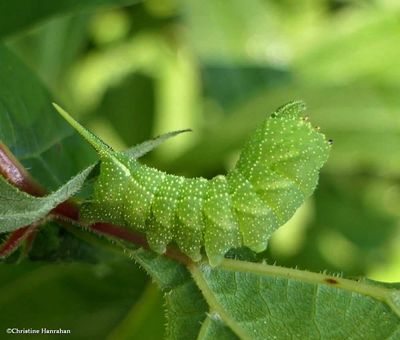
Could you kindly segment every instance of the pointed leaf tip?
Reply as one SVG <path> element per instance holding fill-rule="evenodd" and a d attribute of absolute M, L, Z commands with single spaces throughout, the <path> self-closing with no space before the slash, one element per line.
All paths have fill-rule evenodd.
<path fill-rule="evenodd" d="M 191 132 L 194 130 L 190 129 L 182 129 L 184 130 L 179 130 L 166 133 L 158 136 L 153 139 L 144 142 L 134 146 L 123 152 L 125 154 L 132 158 L 136 159 L 141 157 L 145 154 L 151 151 L 168 140 L 169 139 L 178 135 L 187 132 Z"/>

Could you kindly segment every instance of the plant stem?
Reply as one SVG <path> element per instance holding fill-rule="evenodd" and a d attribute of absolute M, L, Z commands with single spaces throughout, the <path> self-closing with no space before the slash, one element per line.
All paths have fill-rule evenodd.
<path fill-rule="evenodd" d="M 34 196 L 42 196 L 45 194 L 45 190 L 37 183 L 33 179 L 27 171 L 11 152 L 8 147 L 4 144 L 0 142 L 0 173 L 7 181 L 21 190 L 25 192 Z"/>
<path fill-rule="evenodd" d="M 0 246 L 0 258 L 4 258 L 8 256 L 16 250 L 21 243 L 31 235 L 34 235 L 34 232 L 37 226 L 33 224 L 34 225 L 27 226 L 14 231 L 7 238 Z"/>

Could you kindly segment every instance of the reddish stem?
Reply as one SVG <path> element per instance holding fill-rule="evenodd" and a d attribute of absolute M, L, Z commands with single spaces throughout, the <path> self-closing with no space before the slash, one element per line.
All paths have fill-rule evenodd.
<path fill-rule="evenodd" d="M 24 255 L 27 256 L 31 250 L 33 246 L 34 241 L 38 232 L 39 227 L 38 229 L 37 225 L 32 231 L 33 232 L 28 233 L 27 237 L 26 238 L 24 251 Z"/>
<path fill-rule="evenodd" d="M 148 243 L 144 237 L 129 230 L 118 226 L 106 223 L 96 223 L 92 225 L 91 224 L 90 229 L 106 235 L 114 237 L 118 239 L 124 240 L 129 242 L 143 247 L 148 249 Z"/>
<path fill-rule="evenodd" d="M 15 157 L 11 152 L 6 145 L 0 142 L 0 173 L 7 181 L 15 186 L 21 190 L 34 196 L 42 196 L 45 194 L 45 190 L 37 183 L 33 179 L 30 175 L 22 165 Z"/>
<path fill-rule="evenodd" d="M 139 234 L 135 233 L 128 229 L 115 225 L 107 223 L 99 223 L 101 222 L 90 225 L 89 226 L 90 229 L 105 235 L 115 237 L 115 238 L 127 241 L 131 243 L 139 245 L 143 247 L 148 248 L 148 244 L 145 238 Z M 77 205 L 70 201 L 66 201 L 61 204 L 53 209 L 52 213 L 55 217 L 63 219 L 71 220 L 77 224 L 81 224 L 79 216 L 79 209 Z"/>
<path fill-rule="evenodd" d="M 10 151 L 6 145 L 0 142 L 0 174 L 11 184 L 23 191 L 35 196 L 41 196 L 45 194 L 45 190 L 38 185 L 33 179 L 23 166 Z M 36 229 L 36 225 L 31 225 L 19 229 L 12 232 L 4 243 L 0 245 L 0 257 L 5 257 L 9 255 L 18 248 L 21 243 L 29 236 L 32 244 L 36 233 L 31 233 Z"/>
<path fill-rule="evenodd" d="M 78 207 L 74 202 L 70 201 L 66 201 L 56 206 L 52 211 L 53 214 L 61 216 L 74 221 L 79 222 L 79 211 Z"/>
<path fill-rule="evenodd" d="M 21 190 L 34 196 L 43 196 L 46 194 L 46 190 L 39 185 L 30 175 L 23 166 L 10 151 L 6 145 L 0 142 L 0 173 L 7 181 Z M 54 211 L 66 217 L 74 220 L 78 220 L 79 216 L 77 207 L 71 202 L 63 202 L 54 209 Z"/>
<path fill-rule="evenodd" d="M 24 227 L 17 230 L 16 230 L 9 235 L 7 239 L 0 247 L 0 258 L 9 256 L 10 254 L 16 250 L 23 240 L 24 240 L 36 229 L 36 225 L 29 225 L 31 226 Z"/>

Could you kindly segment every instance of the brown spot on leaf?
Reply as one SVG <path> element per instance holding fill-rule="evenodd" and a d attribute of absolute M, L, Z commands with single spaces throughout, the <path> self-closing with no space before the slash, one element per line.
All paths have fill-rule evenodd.
<path fill-rule="evenodd" d="M 338 281 L 336 279 L 332 278 L 325 278 L 324 281 L 329 284 L 338 284 Z"/>

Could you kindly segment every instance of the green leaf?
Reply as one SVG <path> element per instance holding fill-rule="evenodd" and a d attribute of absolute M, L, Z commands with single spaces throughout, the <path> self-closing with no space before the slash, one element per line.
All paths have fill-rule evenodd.
<path fill-rule="evenodd" d="M 101 119 L 106 124 L 114 129 L 125 144 L 129 146 L 134 145 L 151 138 L 152 131 L 155 121 L 155 101 L 156 97 L 155 92 L 155 79 L 140 72 L 135 72 L 124 77 L 117 83 L 106 90 L 98 107 L 95 111 L 95 119 Z"/>
<path fill-rule="evenodd" d="M 112 332 L 108 337 L 108 340 L 133 339 L 153 339 L 155 340 L 163 338 L 164 332 L 164 326 L 165 320 L 162 309 L 163 301 L 162 295 L 159 289 L 153 284 L 149 284 L 140 297 L 132 307 L 132 308 L 126 315 L 117 327 Z"/>
<path fill-rule="evenodd" d="M 9 147 L 12 152 L 25 167 L 32 176 L 37 181 L 50 192 L 58 189 L 81 170 L 85 168 L 96 160 L 95 153 L 57 114 L 51 104 L 52 98 L 40 81 L 6 46 L 0 45 L 0 140 Z M 40 251 L 36 245 L 40 244 L 36 241 L 33 246 L 35 253 L 34 257 L 51 262 L 58 251 L 63 253 L 62 260 L 66 261 L 72 258 L 80 261 L 82 256 L 82 249 L 86 249 L 85 245 L 73 235 L 68 236 L 68 242 L 62 241 L 66 231 L 58 233 L 53 223 L 47 230 L 53 231 L 43 234 L 39 232 L 38 237 L 48 249 L 43 246 Z M 21 208 L 12 207 L 7 200 L 12 196 L 4 198 L 1 208 L 2 213 L 7 213 L 1 217 L 7 219 L 8 226 L 2 225 L 1 231 L 17 228 L 19 223 L 32 222 L 38 218 L 41 218 L 55 201 L 34 201 L 37 199 L 31 197 L 26 201 L 27 196 L 23 196 L 23 202 L 18 203 Z M 34 203 L 31 208 L 37 205 L 44 210 L 27 212 L 21 207 L 28 202 Z M 10 188 L 7 183 L 1 183 L 2 188 L 15 194 L 15 188 Z M 14 216 L 10 221 L 10 214 L 21 214 L 22 220 L 20 221 Z M 46 258 L 44 254 L 51 254 Z M 57 246 L 63 249 L 56 250 Z M 66 192 L 64 196 L 70 196 Z M 65 249 L 72 245 L 71 249 Z M 18 197 L 22 194 L 17 192 Z M 56 241 L 59 236 L 60 241 Z"/>
<path fill-rule="evenodd" d="M 40 329 L 44 327 L 50 329 L 70 329 L 72 333 L 66 336 L 70 339 L 104 339 L 116 329 L 127 314 L 141 297 L 142 292 L 148 283 L 148 279 L 143 271 L 131 261 L 119 256 L 110 261 L 103 260 L 101 264 L 95 265 L 87 263 L 52 264 L 24 262 L 17 265 L 0 265 L 0 288 L 2 292 L 0 299 L 0 305 L 3 312 L 0 321 L 0 328 L 5 331 L 1 338 L 8 339 L 5 330 L 10 327 Z M 49 339 L 50 335 L 42 334 L 36 334 L 35 339 Z M 160 328 L 156 323 L 152 328 Z M 161 331 L 163 324 L 161 321 Z"/>
<path fill-rule="evenodd" d="M 103 5 L 125 5 L 134 3 L 138 0 L 89 0 L 85 1 L 73 0 L 63 0 L 55 2 L 50 0 L 41 0 L 38 2 L 34 2 L 27 0 L 18 0 L 14 1 L 2 1 L 0 4 L 0 39 L 8 35 L 29 27 L 38 22 L 52 16 L 94 8 Z"/>
<path fill-rule="evenodd" d="M 36 180 L 45 187 L 54 190 L 62 185 L 79 171 L 93 163 L 96 159 L 94 152 L 65 122 L 56 112 L 51 104 L 52 100 L 51 96 L 34 74 L 11 52 L 5 47 L 0 44 L 0 139 L 29 171 Z"/>
<path fill-rule="evenodd" d="M 26 194 L 10 184 L 4 179 L 0 177 L 0 232 L 8 232 L 30 224 L 36 222 L 47 215 L 51 210 L 74 195 L 82 186 L 85 180 L 95 165 L 93 165 L 82 171 L 61 187 L 56 191 L 44 197 L 36 197 Z"/>
<path fill-rule="evenodd" d="M 33 30 L 17 34 L 6 40 L 7 46 L 31 68 L 43 81 L 50 88 L 61 94 L 63 98 L 68 98 L 67 83 L 65 78 L 70 71 L 71 67 L 84 52 L 87 43 L 91 21 L 93 14 L 84 10 L 82 13 L 54 17 L 46 21 L 38 27 Z"/>
<path fill-rule="evenodd" d="M 218 315 L 214 314 L 209 314 L 203 323 L 198 336 L 197 339 L 202 340 L 212 340 L 216 339 L 221 340 L 230 340 L 239 339 L 223 322 Z"/>
<path fill-rule="evenodd" d="M 207 305 L 199 290 L 191 278 L 190 274 L 184 266 L 162 256 L 158 256 L 151 252 L 140 249 L 131 253 L 134 259 L 143 266 L 156 282 L 164 293 L 167 310 L 167 327 L 166 334 L 168 339 L 195 339 L 200 330 L 201 324 L 207 310 Z"/>
<path fill-rule="evenodd" d="M 364 282 L 357 282 L 330 276 L 262 264 L 225 260 L 221 267 L 211 270 L 208 266 L 192 267 L 191 271 L 194 278 L 210 306 L 210 310 L 218 315 L 241 339 L 264 339 L 274 336 L 278 339 L 296 338 L 300 339 L 311 338 L 336 339 L 350 338 L 363 339 L 367 337 L 372 339 L 395 338 L 400 335 L 400 307 L 396 301 L 399 291 Z"/>
<path fill-rule="evenodd" d="M 151 255 L 141 249 L 132 253 L 133 257 L 145 267 L 167 293 L 166 297 L 168 313 L 174 312 L 175 319 L 169 320 L 168 328 L 175 331 L 168 333 L 170 339 L 237 339 L 289 339 L 342 339 L 346 338 L 359 339 L 370 339 L 397 338 L 400 334 L 400 294 L 399 285 L 380 284 L 370 281 L 354 281 L 334 276 L 303 271 L 258 263 L 225 259 L 219 267 L 213 268 L 207 264 L 189 265 L 188 269 L 192 276 L 192 282 L 184 267 L 167 259 Z M 181 322 L 189 322 L 186 328 L 180 327 Z M 191 328 L 192 333 L 183 333 Z M 198 327 L 199 319 L 203 324 Z M 199 289 L 204 297 L 199 296 Z"/>

